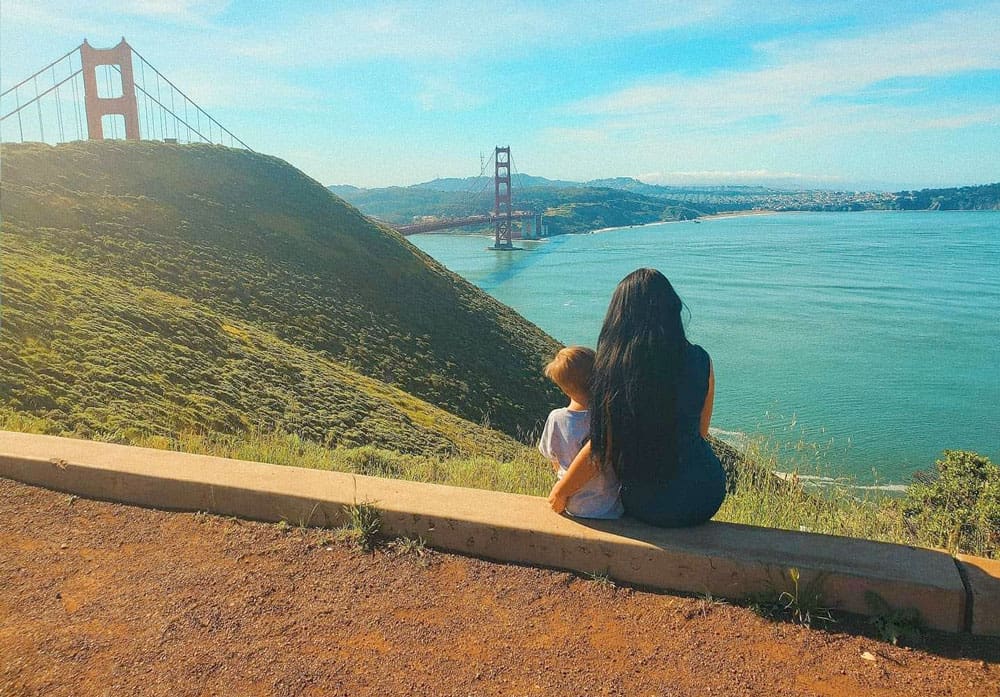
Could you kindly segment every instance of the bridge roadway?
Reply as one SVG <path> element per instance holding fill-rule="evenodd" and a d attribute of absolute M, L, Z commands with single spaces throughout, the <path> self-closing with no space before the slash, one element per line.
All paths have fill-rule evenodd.
<path fill-rule="evenodd" d="M 387 224 L 392 228 L 404 236 L 414 234 L 430 232 L 484 224 L 491 224 L 494 220 L 493 214 L 478 215 L 458 218 L 435 219 L 424 222 L 405 225 Z M 534 217 L 535 213 L 523 211 L 516 211 L 511 214 L 511 220 L 517 220 Z"/>

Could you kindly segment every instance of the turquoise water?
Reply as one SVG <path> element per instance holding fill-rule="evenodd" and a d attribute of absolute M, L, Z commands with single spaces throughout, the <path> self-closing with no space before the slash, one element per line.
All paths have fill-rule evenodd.
<path fill-rule="evenodd" d="M 906 482 L 913 470 L 930 468 L 944 448 L 969 449 L 1000 459 L 1000 212 L 895 212 L 891 213 L 804 213 L 724 218 L 623 229 L 520 243 L 529 252 L 488 252 L 486 237 L 443 234 L 413 236 L 409 239 L 440 262 L 517 311 L 562 342 L 594 346 L 612 290 L 622 277 L 639 266 L 657 267 L 671 279 L 689 311 L 686 323 L 689 338 L 709 350 L 715 367 L 717 388 L 713 427 L 733 435 L 768 432 L 783 442 L 803 441 L 818 445 L 818 463 L 830 474 L 852 474 L 863 481 Z"/>

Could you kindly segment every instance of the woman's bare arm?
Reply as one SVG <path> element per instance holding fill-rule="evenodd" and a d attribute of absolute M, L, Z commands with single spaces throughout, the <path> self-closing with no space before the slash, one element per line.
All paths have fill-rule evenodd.
<path fill-rule="evenodd" d="M 700 433 L 703 438 L 707 438 L 714 404 L 714 395 L 715 387 L 714 370 L 712 366 L 711 360 L 709 360 L 709 366 L 708 387 L 700 419 Z"/>
<path fill-rule="evenodd" d="M 591 446 L 589 440 L 581 449 L 568 468 L 566 474 L 554 486 L 549 495 L 549 503 L 555 512 L 562 513 L 566 506 L 567 499 L 578 491 L 591 479 L 598 474 L 597 466 L 591 461 Z"/>

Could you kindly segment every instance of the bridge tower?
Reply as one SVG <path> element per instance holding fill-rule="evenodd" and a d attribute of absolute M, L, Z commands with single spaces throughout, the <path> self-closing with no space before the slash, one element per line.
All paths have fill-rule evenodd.
<path fill-rule="evenodd" d="M 495 238 L 494 249 L 501 249 L 508 250 L 513 249 L 511 238 L 512 221 L 511 198 L 510 153 L 510 146 L 502 147 L 496 146 L 495 151 L 495 203 L 493 211 Z"/>
<path fill-rule="evenodd" d="M 132 50 L 123 37 L 118 45 L 109 49 L 95 49 L 85 40 L 80 47 L 88 137 L 93 140 L 104 140 L 103 117 L 107 115 L 119 115 L 124 118 L 125 140 L 140 140 L 140 127 L 132 60 Z M 115 66 L 121 78 L 121 95 L 99 96 L 96 68 L 103 65 Z"/>

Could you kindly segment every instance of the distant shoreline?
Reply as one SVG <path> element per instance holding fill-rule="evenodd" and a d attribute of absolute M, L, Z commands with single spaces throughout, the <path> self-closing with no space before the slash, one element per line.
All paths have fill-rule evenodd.
<path fill-rule="evenodd" d="M 767 209 L 769 210 L 728 211 L 720 213 L 701 215 L 691 219 L 658 221 L 642 224 L 606 227 L 579 234 L 594 234 L 620 230 L 658 225 L 698 222 L 704 220 L 712 220 L 751 216 L 757 216 L 776 215 L 788 213 L 795 213 L 800 211 L 779 211 Z"/>
<path fill-rule="evenodd" d="M 720 219 L 740 217 L 776 215 L 786 213 L 795 213 L 801 211 L 779 211 L 771 209 L 753 209 L 755 210 L 737 211 L 729 211 L 712 214 L 700 215 L 692 220 L 699 220 Z M 679 222 L 689 222 L 687 221 L 676 221 Z"/>

